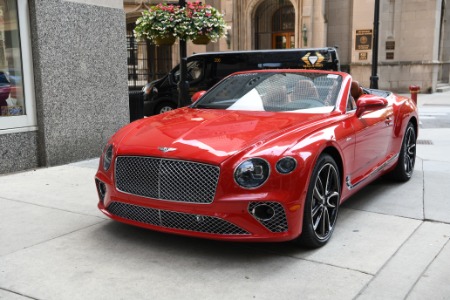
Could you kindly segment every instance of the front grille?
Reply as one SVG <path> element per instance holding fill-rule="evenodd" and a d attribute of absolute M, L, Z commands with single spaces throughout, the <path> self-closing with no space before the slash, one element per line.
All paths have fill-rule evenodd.
<path fill-rule="evenodd" d="M 144 207 L 118 202 L 113 202 L 108 206 L 107 211 L 112 214 L 122 218 L 138 222 L 162 227 L 206 233 L 228 235 L 248 235 L 249 233 L 233 224 L 226 221 L 220 218 L 215 217 L 191 214 L 170 211 Z"/>
<path fill-rule="evenodd" d="M 116 160 L 116 186 L 118 190 L 127 193 L 156 199 L 182 202 L 203 203 L 210 203 L 213 201 L 219 176 L 219 167 L 200 163 L 149 157 L 119 156 Z"/>
<path fill-rule="evenodd" d="M 251 202 L 248 207 L 248 212 L 253 216 L 252 212 L 254 207 L 261 205 L 265 205 L 269 206 L 273 209 L 275 213 L 273 217 L 269 220 L 263 220 L 259 219 L 254 216 L 262 225 L 272 232 L 285 232 L 288 230 L 288 226 L 285 212 L 283 207 L 280 203 L 274 202 Z"/>

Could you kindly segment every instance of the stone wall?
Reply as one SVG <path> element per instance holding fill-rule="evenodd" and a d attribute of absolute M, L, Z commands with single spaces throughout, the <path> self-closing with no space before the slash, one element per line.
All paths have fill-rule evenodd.
<path fill-rule="evenodd" d="M 122 2 L 115 0 L 29 0 L 29 11 L 33 61 L 36 109 L 37 115 L 37 131 L 0 134 L 1 153 L 0 174 L 42 166 L 52 166 L 97 157 L 101 154 L 102 147 L 110 136 L 118 129 L 129 122 L 129 112 L 127 78 L 127 54 L 125 30 L 125 15 Z"/>

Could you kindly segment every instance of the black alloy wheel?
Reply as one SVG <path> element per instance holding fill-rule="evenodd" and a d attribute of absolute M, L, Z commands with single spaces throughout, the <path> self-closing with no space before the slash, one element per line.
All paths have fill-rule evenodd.
<path fill-rule="evenodd" d="M 326 244 L 331 237 L 334 230 L 337 218 L 341 195 L 341 186 L 339 170 L 333 158 L 329 155 L 323 153 L 319 158 L 314 169 L 308 190 L 307 197 L 305 203 L 303 225 L 302 233 L 297 240 L 301 245 L 311 248 L 317 248 Z"/>

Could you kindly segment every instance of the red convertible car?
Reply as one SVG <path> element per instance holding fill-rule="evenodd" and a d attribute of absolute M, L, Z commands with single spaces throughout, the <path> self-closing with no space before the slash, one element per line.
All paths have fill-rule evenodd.
<path fill-rule="evenodd" d="M 414 169 L 418 123 L 417 107 L 413 101 L 386 91 L 364 89 L 347 73 L 331 71 L 305 70 L 265 70 L 234 73 L 203 94 L 190 106 L 133 122 L 120 130 L 110 139 L 103 152 L 95 179 L 99 196 L 98 209 L 114 220 L 159 231 L 205 238 L 239 241 L 281 241 L 294 240 L 308 247 L 320 247 L 329 241 L 335 227 L 340 204 L 364 186 L 382 175 L 386 175 L 397 181 L 409 181 Z"/>

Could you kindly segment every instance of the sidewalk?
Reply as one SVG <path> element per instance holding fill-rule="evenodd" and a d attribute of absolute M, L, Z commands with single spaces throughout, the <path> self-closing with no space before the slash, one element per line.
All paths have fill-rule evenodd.
<path fill-rule="evenodd" d="M 412 179 L 404 184 L 396 184 L 383 180 L 378 180 L 347 201 L 342 207 L 333 237 L 325 247 L 312 251 L 302 249 L 290 243 L 264 243 L 256 244 L 209 241 L 159 233 L 130 226 L 111 221 L 98 211 L 94 177 L 98 163 L 96 159 L 60 166 L 0 176 L 0 299 L 237 299 L 450 299 L 450 200 L 447 191 L 450 181 L 450 128 L 420 129 L 419 140 L 431 140 L 432 144 L 418 144 L 416 168 Z M 450 106 L 450 93 L 427 95 L 419 94 L 419 105 L 421 109 L 436 105 Z"/>

